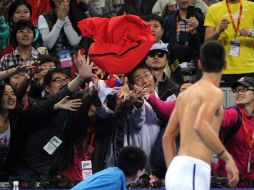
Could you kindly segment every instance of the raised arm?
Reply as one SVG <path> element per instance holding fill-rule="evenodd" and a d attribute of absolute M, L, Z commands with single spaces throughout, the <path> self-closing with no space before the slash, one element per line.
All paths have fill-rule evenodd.
<path fill-rule="evenodd" d="M 167 167 L 168 167 L 176 154 L 176 148 L 175 139 L 176 137 L 179 133 L 179 121 L 177 111 L 177 107 L 175 107 L 169 121 L 163 136 L 162 143 L 164 155 L 165 162 Z"/>
<path fill-rule="evenodd" d="M 155 112 L 156 113 L 164 119 L 168 119 L 172 113 L 175 106 L 175 102 L 171 101 L 163 101 L 158 98 L 155 94 L 151 94 L 147 100 L 147 101 L 153 108 Z"/>
<path fill-rule="evenodd" d="M 228 175 L 229 181 L 229 185 L 232 187 L 236 186 L 239 180 L 239 172 L 235 164 L 233 159 L 219 139 L 218 135 L 215 132 L 212 128 L 211 124 L 217 110 L 218 109 L 220 108 L 222 100 L 222 95 L 220 99 L 216 101 L 213 100 L 216 98 L 207 97 L 206 99 L 208 100 L 210 99 L 214 101 L 207 101 L 206 101 L 202 103 L 201 104 L 197 111 L 197 115 L 196 120 L 194 125 L 194 129 L 197 134 L 203 143 L 214 153 L 223 159 L 226 163 L 226 167 Z M 221 111 L 219 112 L 222 112 L 222 108 Z"/>

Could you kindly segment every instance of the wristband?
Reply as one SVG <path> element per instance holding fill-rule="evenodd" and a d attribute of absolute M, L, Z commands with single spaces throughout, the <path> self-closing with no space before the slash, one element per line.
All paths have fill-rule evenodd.
<path fill-rule="evenodd" d="M 79 83 L 82 84 L 84 83 L 84 79 L 83 79 L 78 75 L 76 78 Z"/>
<path fill-rule="evenodd" d="M 254 29 L 249 29 L 250 35 L 250 37 L 254 38 Z"/>
<path fill-rule="evenodd" d="M 222 156 L 224 154 L 225 150 L 224 150 L 218 154 L 217 155 L 218 158 Z"/>

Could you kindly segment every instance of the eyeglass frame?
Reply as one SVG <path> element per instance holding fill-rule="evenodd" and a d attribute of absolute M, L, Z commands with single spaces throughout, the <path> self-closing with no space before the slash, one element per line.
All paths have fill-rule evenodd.
<path fill-rule="evenodd" d="M 134 78 L 134 82 L 137 83 L 142 83 L 146 80 L 144 79 L 148 80 L 153 79 L 153 75 L 149 72 L 146 72 L 143 76 L 142 78 L 141 76 L 139 77 Z"/>
<path fill-rule="evenodd" d="M 63 79 L 59 77 L 57 77 L 54 79 L 50 81 L 58 84 L 67 82 L 71 79 L 67 78 Z"/>
<path fill-rule="evenodd" d="M 244 88 L 240 88 L 236 90 L 236 88 L 232 89 L 232 92 L 235 93 L 240 93 L 238 92 L 244 93 L 248 91 L 254 91 L 254 88 L 250 87 L 242 87 Z"/>

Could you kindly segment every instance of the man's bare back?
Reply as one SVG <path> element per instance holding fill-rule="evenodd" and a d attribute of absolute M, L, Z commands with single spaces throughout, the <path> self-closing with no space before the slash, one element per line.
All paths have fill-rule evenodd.
<path fill-rule="evenodd" d="M 177 99 L 175 108 L 171 116 L 163 137 L 163 150 L 166 164 L 168 167 L 165 180 L 166 188 L 172 190 L 187 190 L 191 189 L 206 190 L 210 189 L 210 179 L 211 172 L 210 161 L 213 153 L 224 160 L 226 163 L 226 168 L 229 178 L 229 186 L 235 187 L 239 180 L 239 172 L 232 157 L 219 139 L 218 135 L 223 115 L 222 102 L 223 98 L 223 94 L 219 87 L 222 72 L 226 65 L 225 56 L 225 50 L 222 44 L 217 41 L 211 41 L 206 43 L 201 47 L 200 58 L 198 65 L 202 72 L 203 76 L 199 81 L 180 94 Z M 180 148 L 177 156 L 175 141 L 175 139 L 180 133 Z M 186 180 L 183 182 L 182 178 Z"/>
<path fill-rule="evenodd" d="M 177 105 L 176 110 L 179 120 L 181 140 L 180 143 L 180 147 L 178 155 L 189 156 L 195 157 L 200 159 L 210 164 L 211 157 L 212 153 L 204 144 L 201 140 L 196 133 L 194 128 L 198 121 L 199 114 L 203 111 L 201 110 L 208 108 L 206 111 L 207 115 L 203 117 L 212 117 L 212 122 L 210 123 L 214 132 L 218 135 L 220 125 L 223 115 L 223 110 L 222 106 L 223 94 L 221 90 L 212 84 L 205 81 L 199 81 L 180 94 L 177 99 Z"/>

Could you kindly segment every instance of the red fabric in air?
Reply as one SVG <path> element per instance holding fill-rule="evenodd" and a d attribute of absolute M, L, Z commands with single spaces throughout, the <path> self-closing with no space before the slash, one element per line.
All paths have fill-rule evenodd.
<path fill-rule="evenodd" d="M 155 40 L 150 27 L 147 23 L 137 16 L 131 15 L 124 15 L 110 18 L 102 18 L 96 17 L 85 19 L 79 22 L 78 26 L 81 32 L 84 37 L 89 37 L 95 40 L 95 41 L 90 47 L 88 52 L 91 60 L 108 73 L 115 74 L 125 74 L 133 70 L 137 64 L 139 64 L 146 55 L 151 47 Z"/>

